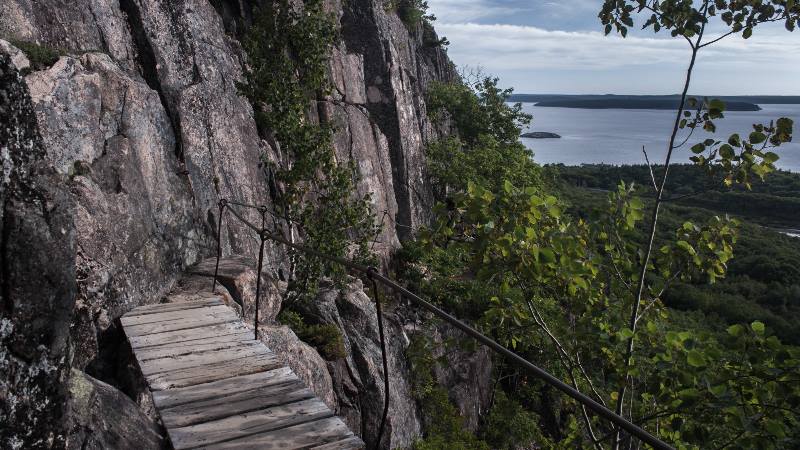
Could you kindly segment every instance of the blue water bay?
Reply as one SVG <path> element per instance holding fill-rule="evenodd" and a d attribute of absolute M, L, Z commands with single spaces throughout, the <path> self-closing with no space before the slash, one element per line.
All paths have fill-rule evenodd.
<path fill-rule="evenodd" d="M 522 139 L 523 143 L 534 151 L 534 158 L 539 164 L 562 163 L 568 165 L 579 165 L 585 163 L 603 163 L 616 165 L 645 163 L 642 146 L 646 149 L 652 163 L 663 163 L 669 137 L 674 121 L 674 112 L 664 110 L 590 109 L 547 107 L 536 107 L 531 102 L 524 105 L 525 111 L 533 115 L 533 121 L 528 131 L 552 132 L 561 135 L 562 139 Z M 716 121 L 717 133 L 710 134 L 698 129 L 688 143 L 676 152 L 673 158 L 674 163 L 689 163 L 690 146 L 709 137 L 725 141 L 731 133 L 750 134 L 754 123 L 766 123 L 781 117 L 792 118 L 795 123 L 795 134 L 800 133 L 800 105 L 795 104 L 781 105 L 761 104 L 762 111 L 748 112 L 725 112 L 725 118 Z M 794 142 L 782 146 L 776 151 L 781 159 L 775 164 L 782 169 L 800 173 L 800 136 L 796 136 Z"/>

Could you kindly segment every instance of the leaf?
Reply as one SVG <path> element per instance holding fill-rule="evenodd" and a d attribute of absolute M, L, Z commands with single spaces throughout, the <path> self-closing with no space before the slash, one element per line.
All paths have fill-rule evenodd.
<path fill-rule="evenodd" d="M 691 151 L 696 154 L 702 153 L 704 150 L 705 152 L 706 146 L 702 143 L 698 143 L 691 147 Z"/>
<path fill-rule="evenodd" d="M 765 428 L 769 433 L 778 438 L 782 438 L 785 437 L 785 431 L 783 423 L 776 420 L 768 420 L 765 425 Z"/>
<path fill-rule="evenodd" d="M 773 163 L 779 160 L 781 158 L 776 153 L 772 152 L 768 152 L 764 154 L 763 159 L 765 162 L 769 163 Z"/>
<path fill-rule="evenodd" d="M 745 28 L 743 33 L 742 36 L 745 39 L 749 39 L 752 35 L 753 30 L 752 27 L 748 27 L 746 28 Z"/>
<path fill-rule="evenodd" d="M 751 325 L 752 330 L 758 334 L 763 334 L 765 331 L 765 326 L 763 322 L 758 321 L 754 321 Z"/>
<path fill-rule="evenodd" d="M 624 339 L 629 339 L 633 337 L 634 333 L 631 329 L 626 327 L 627 328 L 623 328 L 617 333 Z"/>
<path fill-rule="evenodd" d="M 696 253 L 695 249 L 687 241 L 679 240 L 681 241 L 677 241 L 676 245 L 691 255 L 695 255 Z"/>
<path fill-rule="evenodd" d="M 753 131 L 749 136 L 749 141 L 753 144 L 758 144 L 763 142 L 766 140 L 766 136 L 761 132 L 757 131 Z"/>
<path fill-rule="evenodd" d="M 728 160 L 732 159 L 735 155 L 735 153 L 732 147 L 728 144 L 723 144 L 719 149 L 719 153 L 721 157 Z"/>
<path fill-rule="evenodd" d="M 706 365 L 705 359 L 703 355 L 697 350 L 693 349 L 688 352 L 687 356 L 687 360 L 688 364 L 694 367 L 702 367 Z"/>

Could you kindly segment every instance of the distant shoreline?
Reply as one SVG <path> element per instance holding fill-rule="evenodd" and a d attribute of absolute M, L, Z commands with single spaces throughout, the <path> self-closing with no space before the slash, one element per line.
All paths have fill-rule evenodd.
<path fill-rule="evenodd" d="M 553 107 L 591 109 L 637 109 L 660 110 L 676 110 L 679 105 L 680 97 L 676 95 L 564 95 L 542 94 L 514 94 L 509 97 L 510 102 L 534 103 L 536 107 Z M 726 102 L 727 111 L 761 111 L 759 104 L 800 104 L 800 96 L 710 96 L 704 98 L 718 98 Z M 701 102 L 704 97 L 699 96 L 692 96 Z"/>

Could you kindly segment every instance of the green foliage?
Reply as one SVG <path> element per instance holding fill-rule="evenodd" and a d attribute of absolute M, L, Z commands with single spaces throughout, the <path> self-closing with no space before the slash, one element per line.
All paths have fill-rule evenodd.
<path fill-rule="evenodd" d="M 687 280 L 673 282 L 663 295 L 663 301 L 669 307 L 684 310 L 697 310 L 730 324 L 759 320 L 767 324 L 781 340 L 795 345 L 800 342 L 800 338 L 793 324 L 800 320 L 800 269 L 796 263 L 800 258 L 800 240 L 751 224 L 755 219 L 767 225 L 786 222 L 786 227 L 794 225 L 793 220 L 800 212 L 797 206 L 800 195 L 800 175 L 786 172 L 776 172 L 764 182 L 754 184 L 752 193 L 741 187 L 726 188 L 720 181 L 716 191 L 706 191 L 708 182 L 701 169 L 691 165 L 672 166 L 667 196 L 681 198 L 677 205 L 671 202 L 662 209 L 661 218 L 665 231 L 657 235 L 657 249 L 670 242 L 675 234 L 665 230 L 678 230 L 684 222 L 703 223 L 728 213 L 738 214 L 739 221 L 734 258 L 727 261 L 727 276 L 713 284 L 707 284 L 707 278 L 693 277 Z M 649 170 L 644 166 L 626 166 L 618 167 L 585 165 L 578 167 L 556 167 L 562 181 L 559 197 L 569 202 L 568 213 L 587 216 L 587 220 L 594 220 L 598 217 L 591 213 L 605 196 L 600 190 L 613 189 L 618 179 L 631 180 L 630 185 L 637 186 L 636 193 L 646 194 L 645 198 L 648 203 L 652 194 L 643 188 L 649 179 Z M 640 231 L 627 237 L 638 247 L 645 238 Z M 696 192 L 701 195 L 684 196 Z"/>
<path fill-rule="evenodd" d="M 495 392 L 494 403 L 483 427 L 482 438 L 491 444 L 491 448 L 498 449 L 506 449 L 529 448 L 530 444 L 535 444 L 540 448 L 552 448 L 553 443 L 541 433 L 538 415 L 524 409 L 519 403 L 508 396 L 501 389 Z"/>
<path fill-rule="evenodd" d="M 437 384 L 433 372 L 437 362 L 431 353 L 429 341 L 421 334 L 415 334 L 406 350 L 406 357 L 411 366 L 411 379 L 413 396 L 423 411 L 423 419 L 425 430 L 424 438 L 414 443 L 414 450 L 489 450 L 489 446 L 464 428 L 463 419 L 456 408 L 450 401 L 446 390 Z"/>
<path fill-rule="evenodd" d="M 279 192 L 274 200 L 278 210 L 289 225 L 291 238 L 297 232 L 304 244 L 327 254 L 340 257 L 352 255 L 363 262 L 370 258 L 369 244 L 378 232 L 370 207 L 369 197 L 357 198 L 355 192 L 357 177 L 356 169 L 352 162 L 337 162 L 332 142 L 333 132 L 331 125 L 312 119 L 309 106 L 316 96 L 323 95 L 329 90 L 326 75 L 328 57 L 337 35 L 335 20 L 325 12 L 322 0 L 307 0 L 300 9 L 288 0 L 274 0 L 266 3 L 254 16 L 254 23 L 242 41 L 248 56 L 248 63 L 245 69 L 245 82 L 238 87 L 252 104 L 260 134 L 271 141 L 277 141 L 282 157 L 279 163 L 266 161 Z M 322 275 L 331 275 L 341 282 L 344 272 L 340 266 L 291 251 L 293 265 L 289 289 L 296 300 L 308 300 L 316 293 Z"/>
<path fill-rule="evenodd" d="M 424 0 L 389 0 L 386 5 L 386 9 L 390 11 L 395 11 L 400 18 L 409 30 L 414 30 L 421 26 L 428 28 L 432 28 L 430 23 L 436 20 L 435 16 L 428 14 L 428 3 Z"/>
<path fill-rule="evenodd" d="M 521 186 L 540 186 L 537 167 L 532 161 L 532 152 L 519 142 L 520 128 L 530 123 L 531 117 L 523 112 L 520 104 L 509 106 L 506 102 L 512 90 L 502 90 L 497 87 L 498 79 L 486 78 L 470 86 L 458 83 L 432 83 L 427 94 L 428 111 L 434 120 L 450 120 L 458 134 L 433 143 L 427 148 L 429 173 L 441 200 L 454 192 L 466 191 L 468 180 L 487 187 L 498 188 L 505 179 Z"/>
<path fill-rule="evenodd" d="M 327 360 L 335 360 L 343 358 L 347 356 L 343 338 L 341 332 L 337 326 L 333 324 L 320 324 L 308 325 L 300 314 L 291 310 L 285 309 L 278 315 L 278 321 L 283 324 L 289 326 L 301 340 L 316 348 L 320 355 Z"/>
<path fill-rule="evenodd" d="M 738 222 L 723 215 L 675 216 L 657 226 L 664 192 L 657 188 L 644 197 L 636 184 L 613 182 L 605 202 L 595 197 L 573 216 L 567 203 L 547 193 L 540 170 L 531 163 L 514 164 L 523 155 L 512 149 L 519 136 L 518 117 L 494 84 L 477 92 L 459 85 L 433 86 L 427 103 L 434 118 L 453 124 L 458 136 L 433 144 L 429 150 L 429 169 L 441 199 L 432 228 L 421 232 L 418 241 L 405 255 L 403 272 L 438 304 L 465 313 L 482 330 L 601 403 L 605 404 L 680 448 L 709 448 L 736 445 L 731 436 L 755 447 L 795 446 L 796 401 L 797 392 L 791 383 L 800 374 L 794 349 L 766 336 L 770 330 L 757 323 L 745 340 L 698 320 L 690 330 L 682 319 L 674 320 L 662 301 L 672 285 L 701 282 L 720 284 L 725 281 L 739 235 Z M 747 139 L 707 140 L 695 147 L 695 154 L 704 156 L 696 172 L 731 189 L 738 185 L 750 190 L 773 169 L 777 156 L 766 149 L 791 140 L 791 122 L 781 118 L 776 125 L 756 126 Z M 560 420 L 549 422 L 547 433 L 562 446 L 585 446 L 598 437 L 615 433 L 609 424 L 583 412 L 579 404 L 563 408 Z M 716 99 L 688 103 L 689 115 L 679 113 L 675 128 L 714 130 L 726 107 Z M 515 383 L 502 392 L 516 404 L 541 408 L 525 399 Z M 741 387 L 741 396 L 720 398 L 722 384 L 732 393 Z M 648 169 L 644 185 L 651 191 L 658 182 Z M 731 375 L 736 372 L 750 374 L 754 378 L 743 381 Z M 693 59 L 701 44 L 693 41 Z M 690 10 L 692 2 L 680 2 Z"/>
<path fill-rule="evenodd" d="M 782 21 L 788 31 L 793 31 L 800 16 L 800 4 L 794 0 L 761 0 L 749 1 L 707 0 L 696 2 L 681 0 L 606 0 L 599 15 L 604 27 L 607 35 L 614 29 L 625 37 L 629 27 L 634 27 L 634 14 L 643 14 L 647 19 L 642 28 L 651 28 L 657 33 L 663 29 L 669 31 L 673 37 L 680 36 L 692 38 L 702 33 L 710 18 L 719 18 L 718 22 L 727 26 L 730 34 L 739 33 L 746 39 L 751 36 L 756 26 L 768 22 Z"/>
<path fill-rule="evenodd" d="M 10 43 L 22 51 L 30 61 L 31 69 L 35 71 L 47 69 L 54 65 L 65 52 L 62 50 L 26 41 L 11 39 Z"/>

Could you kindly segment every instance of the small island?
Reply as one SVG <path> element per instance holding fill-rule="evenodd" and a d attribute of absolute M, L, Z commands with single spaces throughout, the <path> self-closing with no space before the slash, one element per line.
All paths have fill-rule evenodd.
<path fill-rule="evenodd" d="M 556 138 L 561 138 L 561 136 L 555 133 L 549 132 L 528 132 L 521 134 L 522 138 L 545 139 Z"/>

